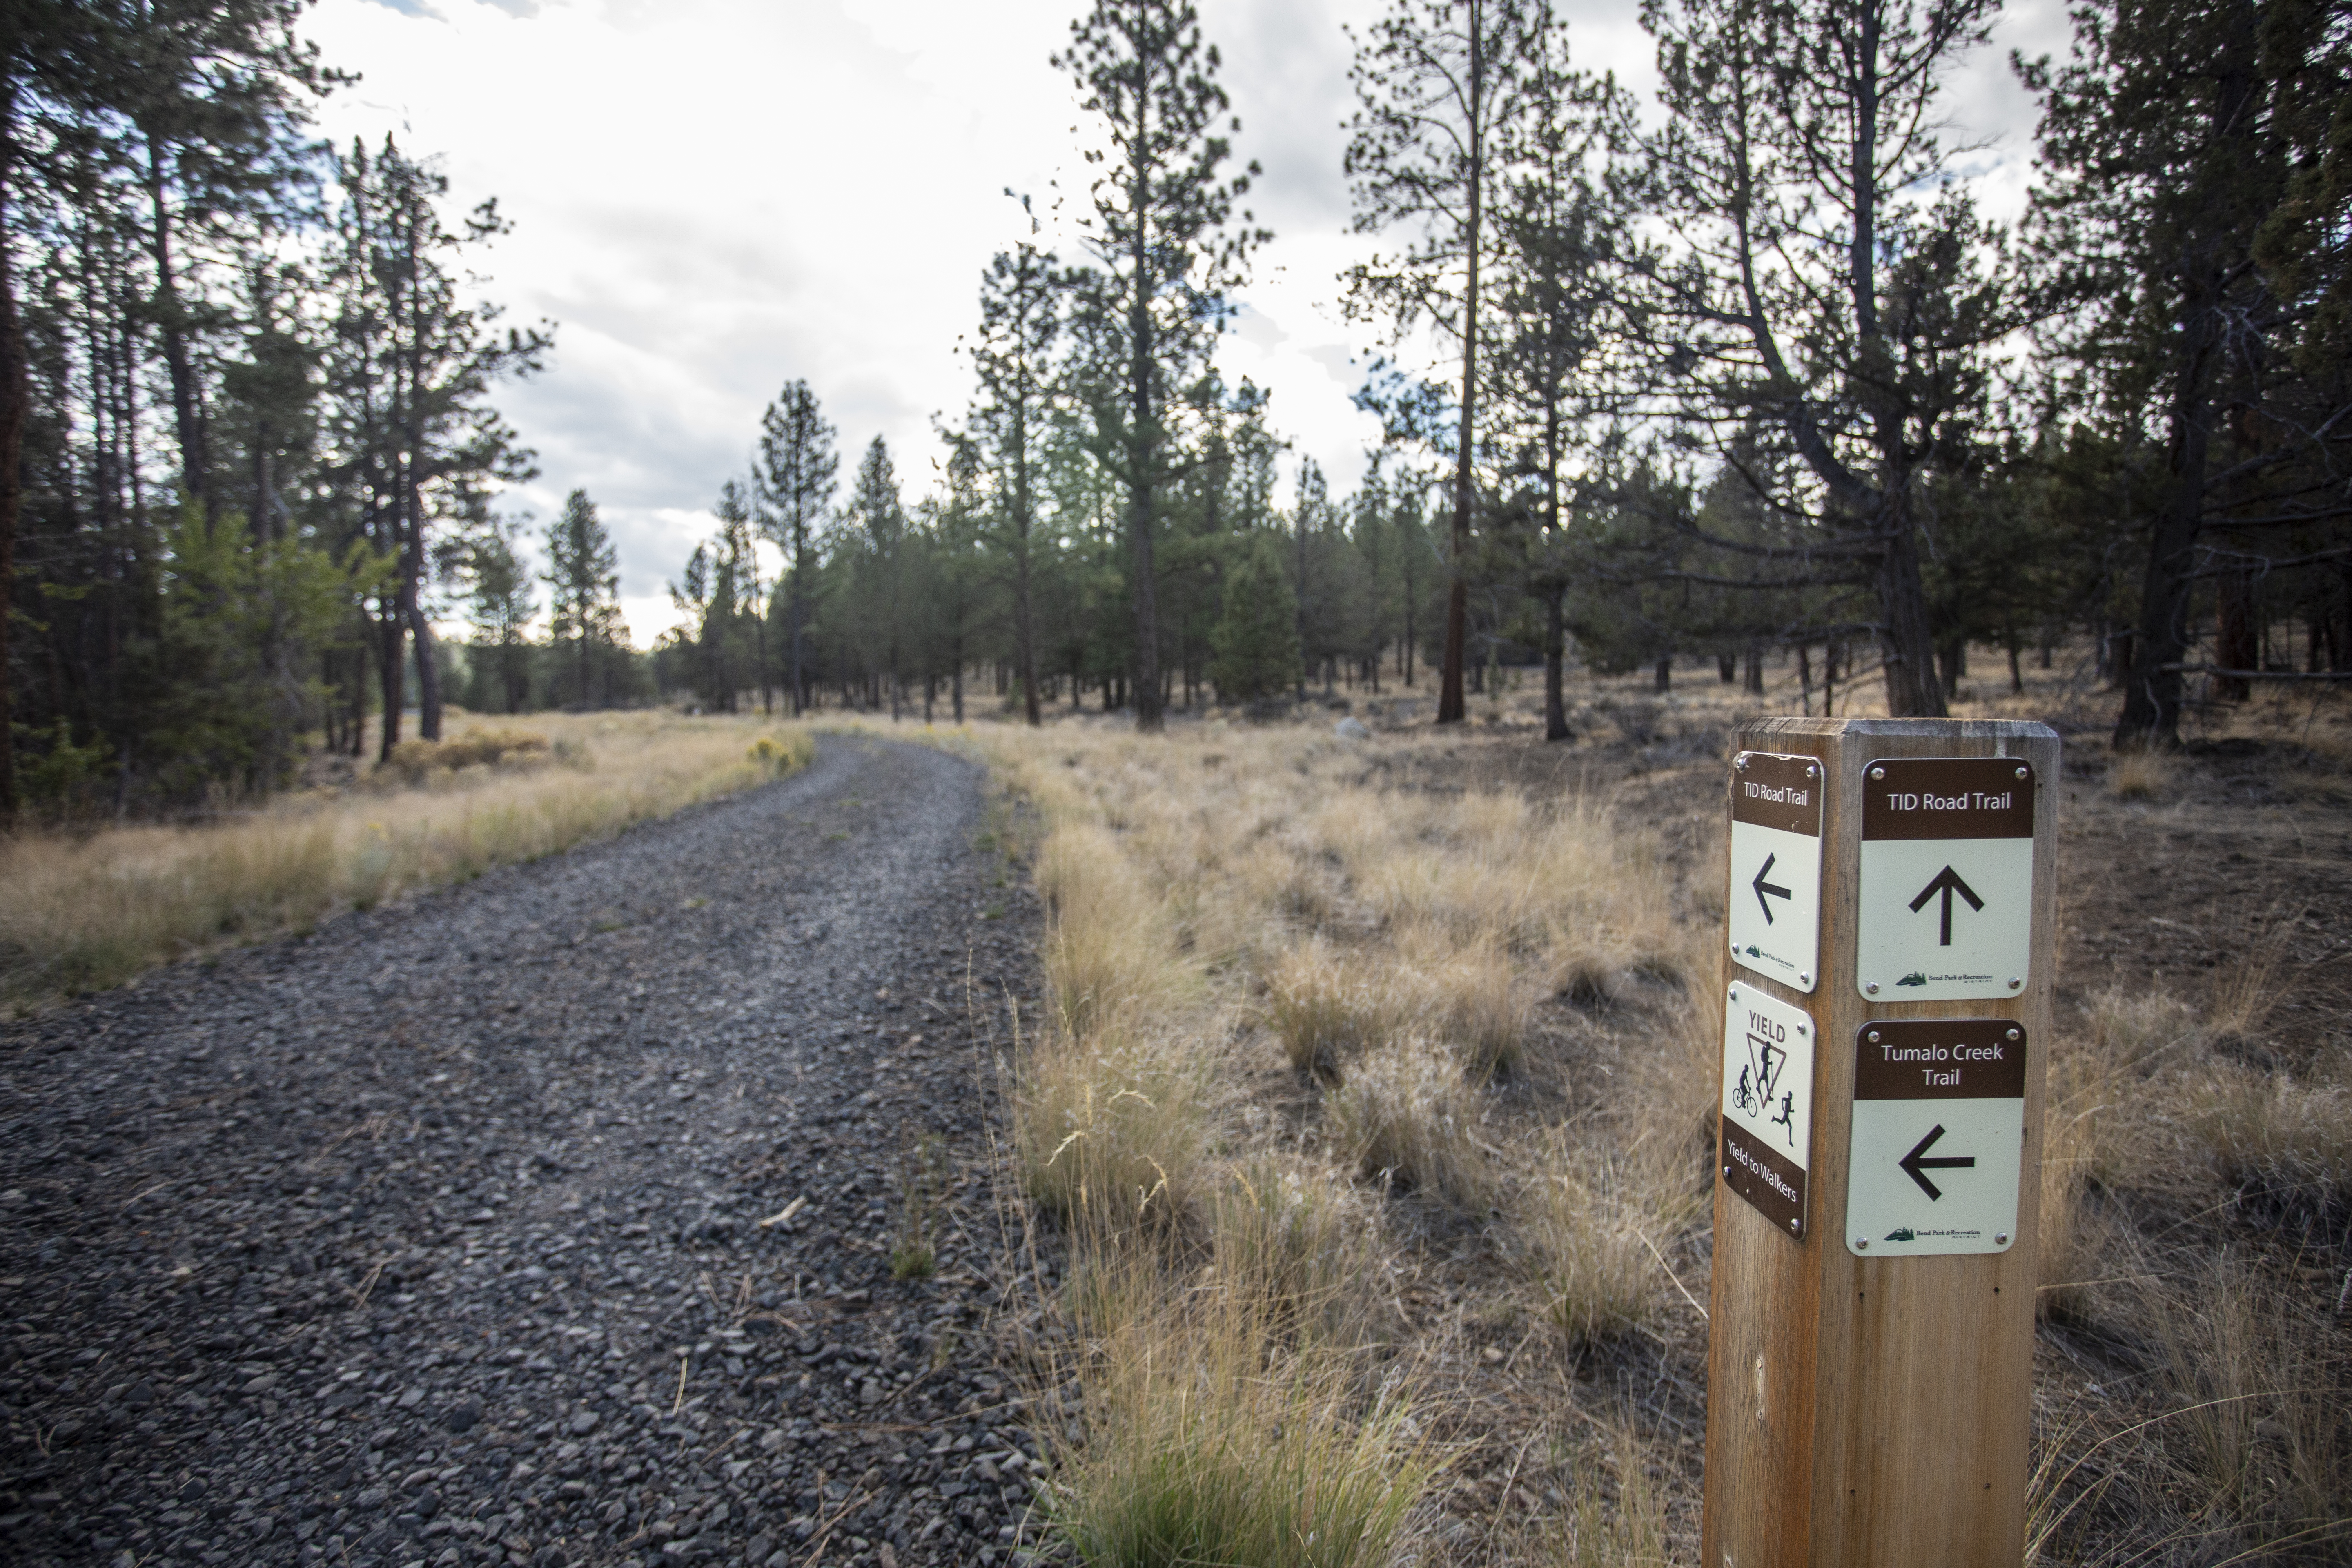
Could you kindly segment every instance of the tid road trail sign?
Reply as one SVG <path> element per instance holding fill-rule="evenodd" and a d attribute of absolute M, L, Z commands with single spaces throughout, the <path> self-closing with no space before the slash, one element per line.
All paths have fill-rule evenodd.
<path fill-rule="evenodd" d="M 2031 979 L 2036 778 L 2030 762 L 2002 757 L 1889 758 L 1872 760 L 1864 770 L 1854 983 L 1866 996 L 1885 1002 L 1979 999 L 2019 994 Z"/>
<path fill-rule="evenodd" d="M 1804 993 L 1815 990 L 1820 971 L 1818 946 L 1821 909 L 1822 769 L 1816 757 L 1743 751 L 1734 758 L 1729 847 L 1730 879 L 1727 905 L 1730 952 L 1735 963 Z"/>

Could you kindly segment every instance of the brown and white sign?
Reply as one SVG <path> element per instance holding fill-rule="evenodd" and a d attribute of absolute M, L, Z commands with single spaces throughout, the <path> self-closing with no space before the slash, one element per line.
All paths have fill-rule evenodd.
<path fill-rule="evenodd" d="M 1730 950 L 1737 963 L 1808 994 L 1818 984 L 1823 769 L 1815 757 L 1745 751 L 1735 757 L 1731 776 L 1730 877 L 1727 903 Z"/>
<path fill-rule="evenodd" d="M 1874 1021 L 1857 1030 L 1846 1226 L 1848 1250 L 1860 1257 L 2005 1252 L 2014 1243 L 2021 1178 L 2028 1042 L 2021 1023 L 1999 1019 Z"/>
<path fill-rule="evenodd" d="M 1865 996 L 1881 1001 L 1935 1001 L 2008 997 L 2021 993 L 2031 975 L 2035 775 L 2030 763 L 2009 758 L 1880 759 L 1864 766 L 1856 920 L 1856 985 Z"/>
<path fill-rule="evenodd" d="M 1811 1016 L 1749 983 L 1730 985 L 1727 1004 L 1720 1116 L 1719 1164 L 1727 1185 L 1787 1234 L 1801 1239 L 1805 1230 L 1815 1034 Z"/>

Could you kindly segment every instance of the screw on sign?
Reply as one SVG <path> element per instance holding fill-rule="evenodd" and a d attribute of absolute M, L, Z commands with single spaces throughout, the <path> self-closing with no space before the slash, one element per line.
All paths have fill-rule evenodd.
<path fill-rule="evenodd" d="M 1818 974 L 1823 773 L 1819 758 L 1745 751 L 1734 759 L 1731 784 L 1730 868 L 1727 928 L 1731 955 L 1738 964 L 1803 993 L 1814 991 Z"/>
<path fill-rule="evenodd" d="M 1719 1123 L 1719 1165 L 1726 1185 L 1792 1237 L 1805 1235 L 1815 1032 L 1812 1017 L 1752 984 L 1731 984 L 1727 996 Z"/>
<path fill-rule="evenodd" d="M 1856 986 L 1868 998 L 1932 1001 L 2005 997 L 2021 993 L 2031 973 L 2035 776 L 2030 764 L 2005 757 L 1881 759 L 1865 769 L 1855 930 Z"/>
<path fill-rule="evenodd" d="M 1856 1255 L 1893 1252 L 1909 1256 L 2004 1251 L 2016 1230 L 2022 1173 L 2028 1043 L 2023 1026 L 2007 1019 L 1878 1020 L 1861 1028 L 1855 1047 L 1846 1226 L 1849 1247 Z"/>

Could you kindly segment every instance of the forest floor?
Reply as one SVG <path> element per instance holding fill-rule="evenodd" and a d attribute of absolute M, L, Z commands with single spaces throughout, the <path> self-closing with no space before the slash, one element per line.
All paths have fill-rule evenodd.
<path fill-rule="evenodd" d="M 1760 698 L 1685 669 L 1663 694 L 1643 677 L 1572 679 L 1570 743 L 1543 742 L 1537 677 L 1508 673 L 1453 732 L 1428 727 L 1429 692 L 1335 691 L 1288 725 L 1176 719 L 1165 742 L 1137 742 L 1120 716 L 1065 713 L 1041 735 L 981 731 L 1008 780 L 1043 813 L 1037 877 L 1050 913 L 1045 963 L 1062 1027 L 1024 1058 L 1015 1172 L 1083 1244 L 1050 1375 L 1081 1369 L 1096 1424 L 1061 1456 L 1069 1517 L 1101 1530 L 1145 1470 L 1112 1439 L 1121 1425 L 1147 1429 L 1163 1455 L 1196 1439 L 1156 1416 L 1180 1392 L 1145 1370 L 1142 1345 L 1181 1343 L 1204 1366 L 1232 1348 L 1318 1366 L 1318 1335 L 1371 1349 L 1381 1375 L 1358 1390 L 1359 1413 L 1409 1390 L 1411 1434 L 1333 1457 L 1419 1498 L 1397 1539 L 1425 1561 L 1497 1564 L 1696 1561 L 1710 1250 L 1706 1152 L 1721 1026 L 1713 943 L 1724 912 L 1724 766 L 1743 718 L 1821 706 L 1781 666 Z M 2057 994 L 2037 1354 L 2031 1561 L 2097 1563 L 2342 1561 L 2352 1523 L 2352 702 L 2329 688 L 2262 688 L 2249 703 L 2196 709 L 2181 754 L 2117 761 L 2105 746 L 2115 702 L 2077 661 L 2037 669 L 2011 694 L 2006 670 L 1961 692 L 1955 716 L 2042 718 L 2063 732 Z M 1285 1432 L 1344 1425 L 1330 1405 L 1234 1400 L 1220 1439 L 1275 1451 Z M 1069 1128 L 1087 1138 L 1093 1190 L 1142 1189 L 1144 1213 L 1075 1213 Z M 1201 1322 L 1202 1292 L 1249 1299 L 1239 1321 Z M 1164 1279 L 1156 1297 L 1114 1260 L 1149 1256 Z M 1840 691 L 1841 714 L 1869 715 L 1876 681 Z M 1118 953 L 1089 950 L 1088 929 L 1115 932 Z"/>
<path fill-rule="evenodd" d="M 1020 1396 L 994 1370 L 992 1329 L 1010 1288 L 990 1174 L 991 1061 L 1034 974 L 1034 905 L 984 842 L 982 773 L 939 749 L 836 738 L 803 773 L 569 853 L 327 921 L 317 931 L 152 971 L 128 987 L 0 1026 L 0 1556 L 16 1564 L 211 1564 L 993 1563 L 1011 1552 L 1032 1495 Z"/>

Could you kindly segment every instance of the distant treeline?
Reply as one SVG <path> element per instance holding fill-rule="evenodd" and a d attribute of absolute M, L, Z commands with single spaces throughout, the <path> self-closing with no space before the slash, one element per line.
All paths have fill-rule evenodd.
<path fill-rule="evenodd" d="M 1058 56 L 1089 113 L 1072 260 L 1042 247 L 1042 225 L 985 268 L 969 349 L 976 395 L 946 436 L 947 485 L 909 511 L 877 439 L 838 509 L 833 433 L 801 382 L 767 411 L 751 474 L 725 489 L 718 530 L 673 589 L 689 626 L 669 642 L 713 703 L 780 682 L 800 706 L 824 686 L 888 707 L 983 663 L 1034 720 L 1050 694 L 1093 689 L 1152 730 L 1169 706 L 1299 693 L 1307 682 L 1435 663 L 1441 723 L 1492 661 L 1542 657 L 1551 736 L 1569 733 L 1559 677 L 1570 646 L 1604 670 L 1709 655 L 1758 687 L 1764 656 L 1795 656 L 1806 686 L 1872 678 L 1895 716 L 1942 716 L 1973 646 L 2005 652 L 2009 677 L 2085 633 L 2119 701 L 2117 745 L 2173 744 L 2185 706 L 2241 699 L 2255 679 L 2352 670 L 2352 40 L 2338 6 L 2213 0 L 2079 6 L 2071 58 L 2014 63 L 2042 107 L 2037 190 L 2021 223 L 1990 223 L 1968 197 L 1968 150 L 1944 131 L 1940 93 L 1991 26 L 1990 0 L 1870 0 L 1826 8 L 1679 0 L 1644 8 L 1662 81 L 1647 113 L 1615 81 L 1572 68 L 1571 30 L 1546 0 L 1399 0 L 1353 43 L 1359 102 L 1345 161 L 1358 229 L 1389 247 L 1341 276 L 1347 313 L 1436 367 L 1375 362 L 1359 397 L 1387 432 L 1354 496 L 1339 501 L 1304 462 L 1291 506 L 1270 503 L 1280 442 L 1261 392 L 1221 378 L 1213 354 L 1258 244 L 1218 63 L 1187 4 L 1097 0 Z M 782 548 L 782 582 L 761 582 L 754 538 Z"/>
<path fill-rule="evenodd" d="M 1993 0 L 1855 0 L 1829 7 L 1670 0 L 1641 8 L 1660 64 L 1654 103 L 1571 64 L 1575 32 L 1546 0 L 1399 0 L 1353 39 L 1358 103 L 1344 162 L 1357 228 L 1381 248 L 1340 277 L 1342 310 L 1395 356 L 1369 364 L 1359 400 L 1383 421 L 1383 445 L 1344 500 L 1307 465 L 1273 505 L 1283 446 L 1264 393 L 1220 375 L 1214 355 L 1261 243 L 1217 56 L 1182 0 L 1094 0 L 1052 62 L 1078 89 L 1086 184 L 984 269 L 969 353 L 973 398 L 945 427 L 944 483 L 909 505 L 878 440 L 847 478 L 814 389 L 788 383 L 673 588 L 686 625 L 648 655 L 626 649 L 611 544 L 576 492 L 533 581 L 492 498 L 530 468 L 489 402 L 497 382 L 540 367 L 547 331 L 503 330 L 458 285 L 502 225 L 493 205 L 451 216 L 440 176 L 394 142 L 331 150 L 306 138 L 305 106 L 339 80 L 294 35 L 299 0 L 16 0 L 0 33 L 0 804 L 153 805 L 282 783 L 306 745 L 396 742 L 406 695 L 438 734 L 446 664 L 484 708 L 625 701 L 689 689 L 706 704 L 958 701 L 971 670 L 1028 715 L 1090 692 L 1154 730 L 1171 705 L 1266 701 L 1336 678 L 1395 679 L 1433 662 L 1442 723 L 1491 661 L 1541 657 L 1553 737 L 1569 732 L 1559 677 L 1571 651 L 1606 669 L 1701 653 L 1755 670 L 1769 651 L 1880 682 L 1893 714 L 1940 716 L 1972 645 L 2021 658 L 2087 633 L 2120 700 L 2117 745 L 2174 744 L 2184 714 L 2279 674 L 2332 679 L 2352 669 L 2352 41 L 2337 0 L 2084 0 L 2067 58 L 2013 63 L 2041 107 L 2033 197 L 2017 224 L 1990 222 L 1969 196 L 1976 153 L 1947 131 L 1945 88 L 1990 37 Z M 433 653 L 433 618 L 466 600 L 477 629 L 462 661 Z"/>

